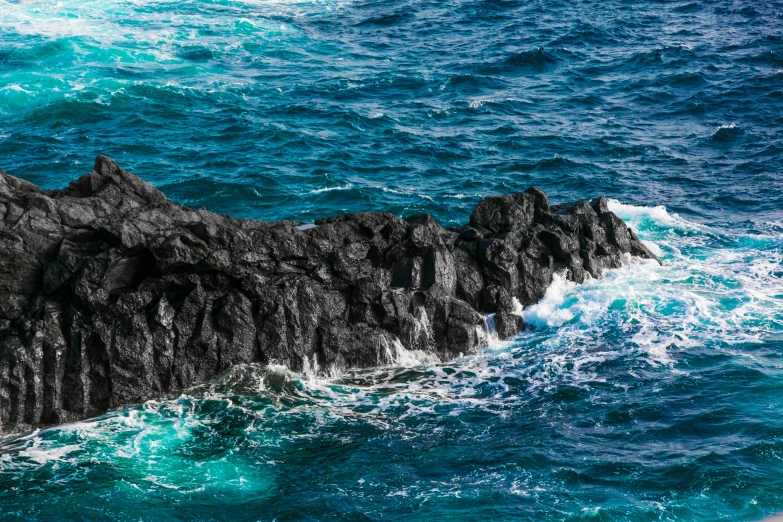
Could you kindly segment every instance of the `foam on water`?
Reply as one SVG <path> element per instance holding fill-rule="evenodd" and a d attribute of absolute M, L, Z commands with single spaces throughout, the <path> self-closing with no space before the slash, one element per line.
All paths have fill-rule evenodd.
<path fill-rule="evenodd" d="M 343 186 L 331 187 L 326 187 L 312 190 L 307 193 L 311 194 L 319 194 L 327 192 L 349 190 L 353 188 L 353 185 L 349 183 Z"/>
<path fill-rule="evenodd" d="M 695 226 L 694 224 L 680 218 L 675 214 L 670 214 L 662 204 L 654 207 L 630 205 L 611 198 L 607 201 L 609 210 L 625 220 L 633 222 L 637 222 L 646 219 L 651 221 L 660 226 L 666 226 L 679 225 L 685 227 Z"/>
<path fill-rule="evenodd" d="M 547 327 L 558 326 L 572 319 L 574 315 L 568 310 L 562 308 L 565 298 L 566 292 L 574 287 L 575 283 L 567 280 L 565 274 L 556 272 L 553 276 L 553 280 L 541 301 L 520 311 L 520 315 L 524 319 L 525 323 L 535 327 Z"/>

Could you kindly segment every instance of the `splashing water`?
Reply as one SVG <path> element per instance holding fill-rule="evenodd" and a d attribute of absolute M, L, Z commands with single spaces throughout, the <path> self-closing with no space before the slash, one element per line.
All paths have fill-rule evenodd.
<path fill-rule="evenodd" d="M 383 346 L 382 351 L 383 357 L 379 362 L 379 366 L 389 365 L 390 366 L 397 366 L 406 368 L 434 364 L 439 363 L 441 359 L 433 352 L 414 349 L 410 350 L 405 348 L 399 339 L 394 339 L 391 344 L 384 338 L 380 338 L 379 343 Z"/>

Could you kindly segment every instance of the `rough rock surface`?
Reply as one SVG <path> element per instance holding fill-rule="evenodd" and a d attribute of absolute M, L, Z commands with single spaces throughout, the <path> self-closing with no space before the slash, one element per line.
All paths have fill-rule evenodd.
<path fill-rule="evenodd" d="M 390 347 L 399 342 L 408 349 L 428 350 L 446 358 L 478 348 L 487 314 L 494 313 L 499 336 L 512 336 L 523 326 L 514 308 L 540 301 L 556 270 L 566 270 L 568 278 L 581 283 L 588 274 L 599 278 L 603 269 L 621 266 L 622 254 L 655 258 L 630 229 L 607 208 L 605 198 L 551 206 L 541 189 L 531 188 L 524 193 L 485 199 L 475 209 L 467 226 L 445 230 L 429 215 L 416 215 L 404 220 L 386 213 L 359 213 L 321 220 L 309 227 L 291 221 L 265 222 L 219 216 L 205 210 L 192 210 L 167 201 L 162 193 L 101 155 L 91 172 L 62 190 L 46 191 L 0 171 L 0 432 L 65 422 L 104 412 L 109 408 L 137 402 L 213 378 L 239 362 L 277 362 L 293 368 L 366 367 L 389 363 Z"/>

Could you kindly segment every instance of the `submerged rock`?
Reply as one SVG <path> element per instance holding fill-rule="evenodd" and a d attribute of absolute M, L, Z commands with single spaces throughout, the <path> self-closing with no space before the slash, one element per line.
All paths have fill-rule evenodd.
<path fill-rule="evenodd" d="M 445 230 L 430 215 L 415 215 L 404 220 L 387 213 L 358 213 L 320 220 L 310 227 L 293 221 L 267 222 L 231 218 L 174 204 L 152 186 L 120 168 L 113 160 L 99 155 L 93 171 L 61 190 L 45 191 L 0 171 L 0 431 L 71 421 L 126 404 L 138 402 L 211 379 L 238 363 L 282 363 L 293 369 L 369 367 L 384 363 L 395 341 L 407 348 L 431 352 L 444 359 L 479 348 L 485 314 L 496 314 L 498 335 L 513 336 L 523 325 L 514 310 L 541 300 L 556 271 L 566 271 L 568 278 L 581 283 L 588 274 L 599 278 L 604 269 L 620 267 L 623 254 L 656 259 L 624 223 L 608 210 L 605 198 L 551 206 L 544 192 L 534 187 L 520 194 L 487 198 L 476 207 L 467 226 Z"/>

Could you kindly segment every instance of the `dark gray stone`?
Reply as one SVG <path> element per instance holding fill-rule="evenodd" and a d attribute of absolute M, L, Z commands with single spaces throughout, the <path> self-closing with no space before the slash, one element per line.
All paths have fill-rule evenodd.
<path fill-rule="evenodd" d="M 566 270 L 569 278 L 581 282 L 587 273 L 600 278 L 602 270 L 620 266 L 622 253 L 655 258 L 630 229 L 607 208 L 605 198 L 551 206 L 545 193 L 534 187 L 521 194 L 487 198 L 476 207 L 467 226 L 446 230 L 424 213 L 404 220 L 387 213 L 361 213 L 320 220 L 308 228 L 290 220 L 273 223 L 219 216 L 202 209 L 195 211 L 170 202 L 155 188 L 101 155 L 92 171 L 62 190 L 45 191 L 0 171 L 0 432 L 71 421 L 201 383 L 242 362 L 279 363 L 295 369 L 369 367 L 387 363 L 384 348 L 399 339 L 407 348 L 432 351 L 445 359 L 477 349 L 485 314 L 493 313 L 500 336 L 513 336 L 523 327 L 514 300 L 529 306 L 542 298 L 556 270 Z"/>

